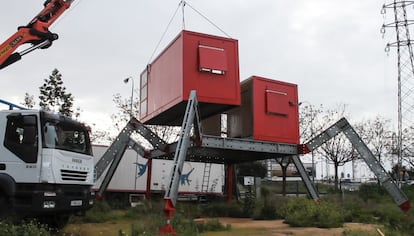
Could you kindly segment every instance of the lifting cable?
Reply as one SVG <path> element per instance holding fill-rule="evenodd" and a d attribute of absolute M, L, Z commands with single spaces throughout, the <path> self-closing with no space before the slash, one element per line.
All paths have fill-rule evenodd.
<path fill-rule="evenodd" d="M 186 5 L 187 5 L 194 11 L 202 17 L 213 26 L 216 28 L 226 36 L 226 37 L 231 38 L 232 38 L 232 37 L 219 27 L 213 22 L 199 11 L 197 10 L 192 6 L 184 1 Z"/>
<path fill-rule="evenodd" d="M 158 49 L 168 30 L 179 9 L 182 4 L 185 4 L 185 1 L 182 0 L 177 7 L 166 28 L 157 44 L 151 55 L 151 56 L 148 61 L 147 65 L 149 65 L 150 64 L 152 60 L 154 55 Z"/>
<path fill-rule="evenodd" d="M 184 0 L 180 2 L 183 4 L 181 4 L 182 6 L 182 29 L 185 30 L 185 9 L 186 3 Z"/>
<path fill-rule="evenodd" d="M 150 58 L 147 64 L 148 66 L 151 62 L 160 45 L 166 34 L 179 9 L 181 6 L 182 12 L 182 29 L 185 30 L 185 6 L 189 6 L 192 10 L 198 14 L 208 22 L 222 33 L 228 38 L 232 38 L 232 37 L 219 27 L 216 24 L 203 14 L 192 6 L 186 1 L 185 0 L 181 0 L 178 5 L 166 28 L 152 53 Z"/>

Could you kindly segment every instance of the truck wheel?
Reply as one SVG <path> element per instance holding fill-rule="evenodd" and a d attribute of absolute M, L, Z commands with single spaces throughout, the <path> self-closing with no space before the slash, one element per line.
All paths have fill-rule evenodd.
<path fill-rule="evenodd" d="M 70 216 L 67 214 L 58 214 L 60 215 L 56 215 L 50 216 L 48 220 L 47 219 L 47 223 L 51 228 L 60 229 L 64 228 L 67 224 Z"/>
<path fill-rule="evenodd" d="M 0 219 L 5 219 L 9 217 L 11 212 L 11 205 L 8 196 L 3 193 L 0 192 Z"/>

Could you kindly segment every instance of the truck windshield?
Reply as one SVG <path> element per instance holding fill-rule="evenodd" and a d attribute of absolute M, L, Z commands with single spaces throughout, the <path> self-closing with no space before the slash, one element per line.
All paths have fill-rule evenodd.
<path fill-rule="evenodd" d="M 69 122 L 62 122 L 46 121 L 43 128 L 44 142 L 44 147 L 64 150 L 92 155 L 91 148 L 88 131 L 84 127 L 75 125 L 77 123 Z"/>

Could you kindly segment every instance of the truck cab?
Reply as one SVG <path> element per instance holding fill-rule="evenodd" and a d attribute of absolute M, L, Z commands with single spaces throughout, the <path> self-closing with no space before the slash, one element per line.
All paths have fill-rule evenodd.
<path fill-rule="evenodd" d="M 71 214 L 81 213 L 92 207 L 94 195 L 91 189 L 94 182 L 94 165 L 88 127 L 77 121 L 64 116 L 39 110 L 5 110 L 0 112 L 0 218 L 15 216 L 19 218 L 34 216 L 45 219 L 46 223 L 58 226 L 65 223 Z"/>

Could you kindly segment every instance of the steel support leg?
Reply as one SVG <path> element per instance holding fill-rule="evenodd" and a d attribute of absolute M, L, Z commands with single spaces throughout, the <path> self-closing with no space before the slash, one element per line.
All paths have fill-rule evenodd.
<path fill-rule="evenodd" d="M 304 167 L 302 162 L 299 157 L 300 156 L 294 155 L 291 158 L 301 176 L 302 179 L 310 195 L 314 201 L 319 202 L 320 200 L 318 192 L 311 181 Z"/>
<path fill-rule="evenodd" d="M 307 143 L 302 146 L 302 153 L 307 153 L 317 148 L 326 142 L 340 133 L 343 132 L 349 140 L 353 146 L 358 152 L 362 158 L 367 164 L 370 169 L 376 176 L 381 184 L 387 191 L 397 204 L 400 208 L 405 213 L 409 210 L 411 206 L 411 202 L 403 192 L 398 187 L 395 182 L 375 157 L 367 146 L 346 119 L 342 118 L 337 122 L 330 127 L 325 131 L 320 134 Z"/>
<path fill-rule="evenodd" d="M 228 164 L 227 167 L 227 202 L 230 204 L 232 202 L 233 196 L 233 181 L 234 169 L 234 165 L 232 164 Z"/>
<path fill-rule="evenodd" d="M 146 192 L 146 198 L 148 201 L 151 197 L 151 189 L 152 173 L 152 159 L 148 159 L 147 168 L 147 175 Z"/>
<path fill-rule="evenodd" d="M 180 137 L 178 141 L 173 163 L 173 167 L 170 174 L 170 182 L 167 188 L 164 199 L 166 204 L 164 209 L 167 219 L 167 224 L 161 229 L 160 234 L 176 234 L 170 224 L 170 220 L 174 213 L 176 203 L 178 195 L 178 190 L 180 178 L 182 174 L 182 170 L 184 162 L 186 158 L 188 148 L 190 145 L 191 131 L 194 126 L 194 133 L 196 137 L 196 142 L 201 140 L 201 134 L 199 122 L 198 105 L 197 99 L 195 91 L 191 91 L 189 99 L 187 105 L 180 133 Z"/>

